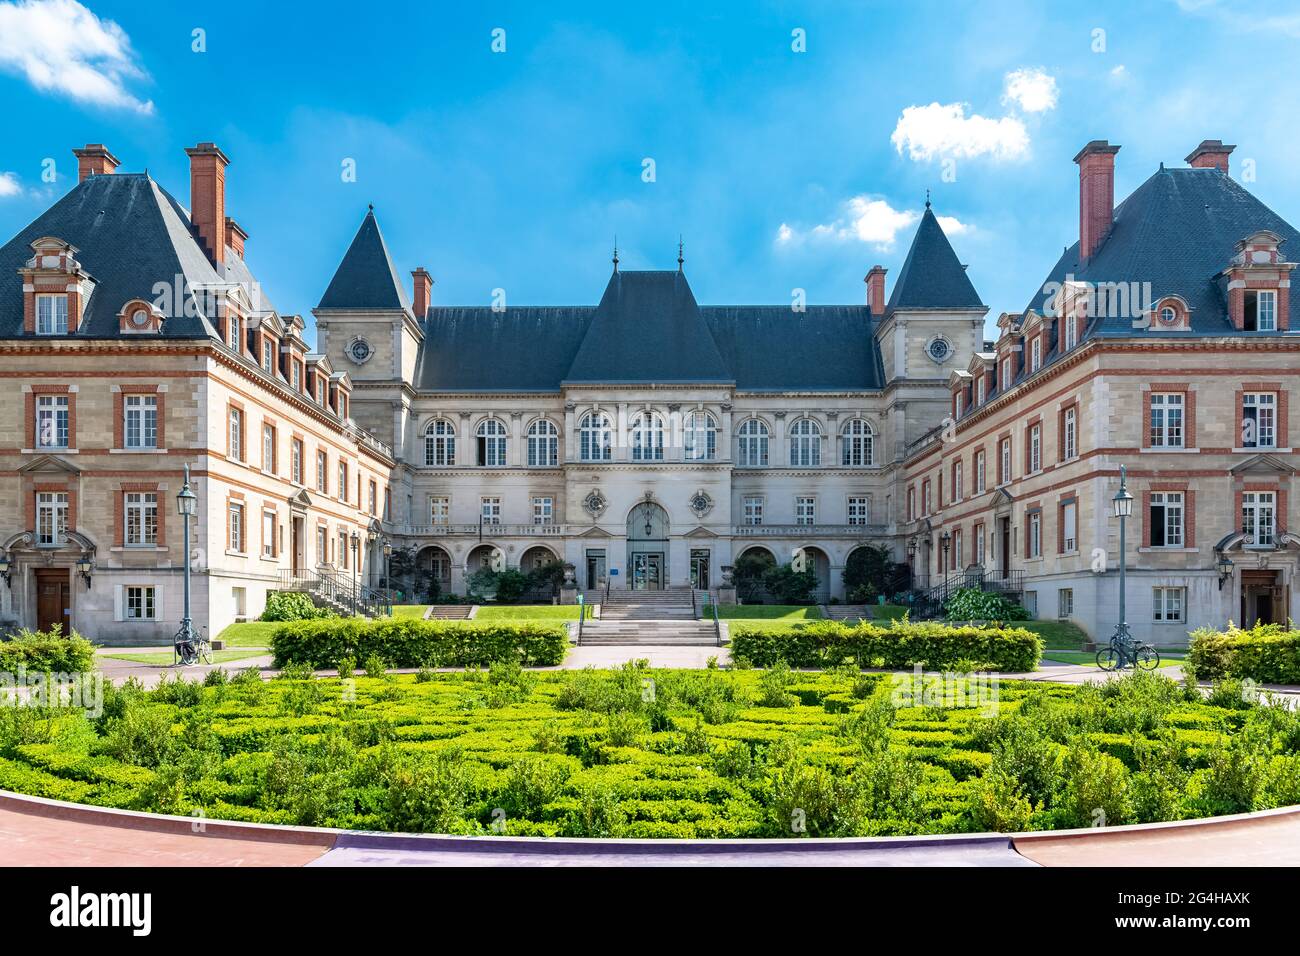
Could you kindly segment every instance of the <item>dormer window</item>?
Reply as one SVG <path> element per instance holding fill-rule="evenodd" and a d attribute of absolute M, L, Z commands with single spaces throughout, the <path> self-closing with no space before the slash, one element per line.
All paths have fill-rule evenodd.
<path fill-rule="evenodd" d="M 240 345 L 242 334 L 242 319 L 237 315 L 232 314 L 229 318 L 228 323 L 228 347 L 238 353 L 243 353 Z"/>
<path fill-rule="evenodd" d="M 47 294 L 36 296 L 36 333 L 43 335 L 66 335 L 68 331 L 68 298 L 66 294 Z"/>
<path fill-rule="evenodd" d="M 261 363 L 264 370 L 271 374 L 274 370 L 274 344 L 272 340 L 268 338 L 263 338 L 262 343 L 262 359 Z"/>
<path fill-rule="evenodd" d="M 1159 314 L 1162 324 L 1167 325 L 1171 325 L 1177 321 L 1177 311 L 1171 306 L 1166 306 L 1161 309 Z"/>
<path fill-rule="evenodd" d="M 1277 330 L 1277 294 L 1275 290 L 1246 290 L 1244 294 L 1244 320 L 1243 327 L 1245 331 L 1271 332 Z"/>
<path fill-rule="evenodd" d="M 1067 351 L 1075 347 L 1078 341 L 1078 316 L 1071 314 L 1065 318 L 1065 338 L 1064 349 Z"/>
<path fill-rule="evenodd" d="M 1036 337 L 1032 340 L 1031 347 L 1031 357 L 1030 372 L 1036 372 L 1041 366 L 1042 356 L 1041 337 Z"/>

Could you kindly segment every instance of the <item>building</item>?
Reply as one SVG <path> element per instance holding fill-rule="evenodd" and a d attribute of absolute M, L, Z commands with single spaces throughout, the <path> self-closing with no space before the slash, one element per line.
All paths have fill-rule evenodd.
<path fill-rule="evenodd" d="M 1137 635 L 1163 643 L 1180 643 L 1197 626 L 1300 618 L 1295 480 L 1300 431 L 1289 416 L 1289 396 L 1300 387 L 1300 333 L 1289 320 L 1289 285 L 1300 234 L 1228 175 L 1229 146 L 1206 140 L 1188 158 L 1189 168 L 1160 168 L 1115 208 L 1112 201 L 1116 145 L 1091 142 L 1075 157 L 1080 169 L 1080 232 L 1023 311 L 999 316 L 999 338 L 950 375 L 951 419 L 908 447 L 902 530 L 917 577 L 929 584 L 972 570 L 1015 580 L 1036 617 L 1074 620 L 1095 636 L 1107 636 L 1118 622 L 1118 521 L 1111 514 L 1122 465 L 1135 505 L 1126 540 L 1127 618 Z"/>
<path fill-rule="evenodd" d="M 604 292 L 589 304 L 563 307 L 437 305 L 427 269 L 400 279 L 371 208 L 314 310 L 318 343 L 312 351 L 302 317 L 275 309 L 244 258 L 249 236 L 226 212 L 226 154 L 209 142 L 192 148 L 189 209 L 146 174 L 126 174 L 101 144 L 78 150 L 79 184 L 0 249 L 0 372 L 23 397 L 0 422 L 0 615 L 28 627 L 64 622 L 102 641 L 166 641 L 177 626 L 185 549 L 194 563 L 195 617 L 215 634 L 231 621 L 260 614 L 268 590 L 301 581 L 380 586 L 385 546 L 414 549 L 445 592 L 463 593 L 474 569 L 571 563 L 578 588 L 716 588 L 744 552 L 805 561 L 818 573 L 820 601 L 844 598 L 842 571 L 854 549 L 877 543 L 910 561 L 923 587 L 955 574 L 1010 579 L 1038 616 L 1072 618 L 1096 635 L 1115 624 L 1117 529 L 1109 510 L 1122 464 L 1138 502 L 1128 549 L 1129 617 L 1139 633 L 1172 643 L 1197 624 L 1296 615 L 1295 434 L 1287 399 L 1300 378 L 1300 333 L 1291 330 L 1288 299 L 1295 230 L 1227 175 L 1230 146 L 1207 140 L 1180 170 L 1162 168 L 1116 208 L 1112 199 L 1116 147 L 1096 141 L 1079 153 L 1081 232 L 1024 310 L 999 316 L 997 342 L 983 341 L 986 308 L 928 204 L 891 290 L 882 267 L 869 269 L 863 305 L 712 306 L 695 301 L 679 250 L 676 270 L 626 271 L 615 256 Z M 198 522 L 186 544 L 173 508 L 186 465 L 200 500 Z"/>

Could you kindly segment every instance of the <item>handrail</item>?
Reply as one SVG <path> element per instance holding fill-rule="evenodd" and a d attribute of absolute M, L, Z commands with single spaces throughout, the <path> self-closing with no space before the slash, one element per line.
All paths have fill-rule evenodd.
<path fill-rule="evenodd" d="M 717 646 L 721 647 L 723 644 L 719 618 L 716 599 L 710 602 L 714 624 L 715 634 L 715 638 Z"/>
<path fill-rule="evenodd" d="M 322 568 L 315 570 L 290 570 L 282 569 L 280 574 L 282 589 L 314 592 L 325 599 L 349 610 L 354 614 L 371 617 L 390 616 L 392 608 L 391 597 L 383 591 L 353 580 L 343 573 L 336 570 Z"/>
<path fill-rule="evenodd" d="M 586 608 L 583 594 L 579 594 L 577 598 L 579 610 L 578 626 L 577 645 L 581 647 Z"/>

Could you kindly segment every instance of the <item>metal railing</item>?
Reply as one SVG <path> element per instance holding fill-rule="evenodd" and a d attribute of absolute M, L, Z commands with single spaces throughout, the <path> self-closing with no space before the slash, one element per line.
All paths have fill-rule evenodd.
<path fill-rule="evenodd" d="M 316 594 L 326 602 L 352 614 L 369 617 L 391 616 L 392 607 L 391 598 L 386 590 L 371 588 L 343 572 L 322 568 L 317 570 L 297 569 L 282 569 L 280 573 L 281 590 L 302 592 Z"/>
<path fill-rule="evenodd" d="M 858 537 L 880 536 L 888 533 L 888 526 L 877 524 L 762 524 L 758 525 L 737 525 L 732 527 L 732 535 L 739 537 Z"/>
<path fill-rule="evenodd" d="M 715 637 L 716 645 L 720 647 L 723 646 L 722 636 L 718 611 L 716 600 L 711 600 L 710 607 L 711 607 L 715 633 Z"/>
<path fill-rule="evenodd" d="M 1025 572 L 1021 570 L 993 570 L 972 568 L 951 573 L 927 588 L 914 591 L 912 605 L 913 617 L 917 619 L 936 616 L 941 613 L 944 606 L 957 591 L 964 589 L 976 589 L 1011 596 L 1023 593 Z"/>

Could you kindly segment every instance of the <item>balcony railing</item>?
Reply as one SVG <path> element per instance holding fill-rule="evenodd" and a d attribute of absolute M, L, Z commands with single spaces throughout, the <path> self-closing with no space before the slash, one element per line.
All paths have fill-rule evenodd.
<path fill-rule="evenodd" d="M 888 530 L 887 526 L 875 524 L 763 524 L 759 525 L 735 525 L 732 530 L 733 535 L 739 537 L 864 537 L 885 535 Z"/>
<path fill-rule="evenodd" d="M 417 526 L 403 526 L 398 528 L 396 533 L 403 535 L 425 537 L 478 536 L 481 530 L 484 537 L 532 536 L 543 537 L 560 537 L 569 533 L 567 526 L 556 524 L 492 524 L 484 522 L 481 526 L 477 524 L 448 524 Z"/>

